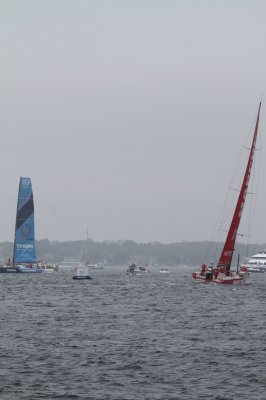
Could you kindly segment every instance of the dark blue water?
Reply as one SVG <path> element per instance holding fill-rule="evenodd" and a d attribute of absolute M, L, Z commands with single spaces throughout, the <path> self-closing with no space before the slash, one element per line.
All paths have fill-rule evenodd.
<path fill-rule="evenodd" d="M 65 273 L 27 275 L 23 274 L 0 274 L 1 335 L 0 348 L 1 363 L 0 372 L 0 400 L 25 399 L 29 400 L 50 399 L 106 399 L 111 400 L 148 399 L 152 400 L 197 399 L 248 399 L 266 399 L 266 356 L 266 274 L 250 274 L 250 284 L 230 287 L 194 283 L 191 278 L 191 268 L 172 268 L 170 274 L 161 274 L 155 269 L 147 276 L 126 276 L 126 268 L 109 268 L 93 272 L 94 281 L 72 281 L 70 274 L 65 282 Z"/>

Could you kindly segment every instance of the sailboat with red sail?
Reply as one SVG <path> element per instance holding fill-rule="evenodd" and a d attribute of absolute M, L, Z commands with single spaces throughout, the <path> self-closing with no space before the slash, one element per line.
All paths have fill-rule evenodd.
<path fill-rule="evenodd" d="M 199 282 L 211 282 L 219 284 L 226 284 L 245 283 L 245 273 L 231 270 L 231 266 L 236 239 L 239 226 L 244 206 L 250 178 L 252 168 L 258 133 L 261 104 L 260 102 L 258 110 L 252 142 L 246 167 L 244 176 L 236 205 L 229 230 L 218 262 L 216 266 L 207 267 L 204 263 L 200 270 L 192 273 L 192 277 Z"/>

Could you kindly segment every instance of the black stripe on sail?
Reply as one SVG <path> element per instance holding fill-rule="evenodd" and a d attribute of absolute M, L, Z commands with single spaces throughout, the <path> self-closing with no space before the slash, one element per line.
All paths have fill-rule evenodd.
<path fill-rule="evenodd" d="M 19 209 L 17 213 L 16 226 L 16 230 L 18 230 L 24 223 L 33 213 L 34 211 L 33 195 L 32 192 L 30 197 L 23 206 Z"/>

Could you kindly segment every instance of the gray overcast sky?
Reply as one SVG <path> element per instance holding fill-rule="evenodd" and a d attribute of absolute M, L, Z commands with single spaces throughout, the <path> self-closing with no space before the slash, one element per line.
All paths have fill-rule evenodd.
<path fill-rule="evenodd" d="M 87 227 L 89 236 L 95 240 L 131 239 L 140 242 L 152 241 L 171 242 L 186 240 L 209 240 L 232 176 L 241 147 L 252 130 L 259 102 L 266 86 L 266 1 L 262 0 L 68 0 L 0 0 L 1 88 L 0 95 L 1 137 L 0 156 L 1 174 L 0 241 L 13 240 L 19 176 L 31 176 L 34 191 L 36 239 L 65 240 L 85 239 Z M 258 197 L 259 218 L 254 228 L 253 242 L 266 243 L 266 184 L 262 183 Z M 265 150 L 265 103 L 261 113 L 262 170 L 266 171 Z"/>

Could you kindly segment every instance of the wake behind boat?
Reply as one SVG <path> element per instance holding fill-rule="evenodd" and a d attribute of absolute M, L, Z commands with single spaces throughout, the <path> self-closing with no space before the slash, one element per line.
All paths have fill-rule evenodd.
<path fill-rule="evenodd" d="M 242 184 L 235 209 L 225 243 L 219 260 L 215 268 L 208 268 L 204 263 L 202 266 L 200 271 L 193 272 L 192 277 L 199 282 L 211 282 L 219 284 L 228 284 L 243 283 L 245 280 L 245 272 L 239 272 L 241 273 L 231 271 L 231 266 L 236 239 L 237 234 L 245 202 L 249 182 L 255 151 L 258 132 L 261 103 L 260 102 L 256 120 L 252 143 L 249 154 L 249 156 Z"/>

